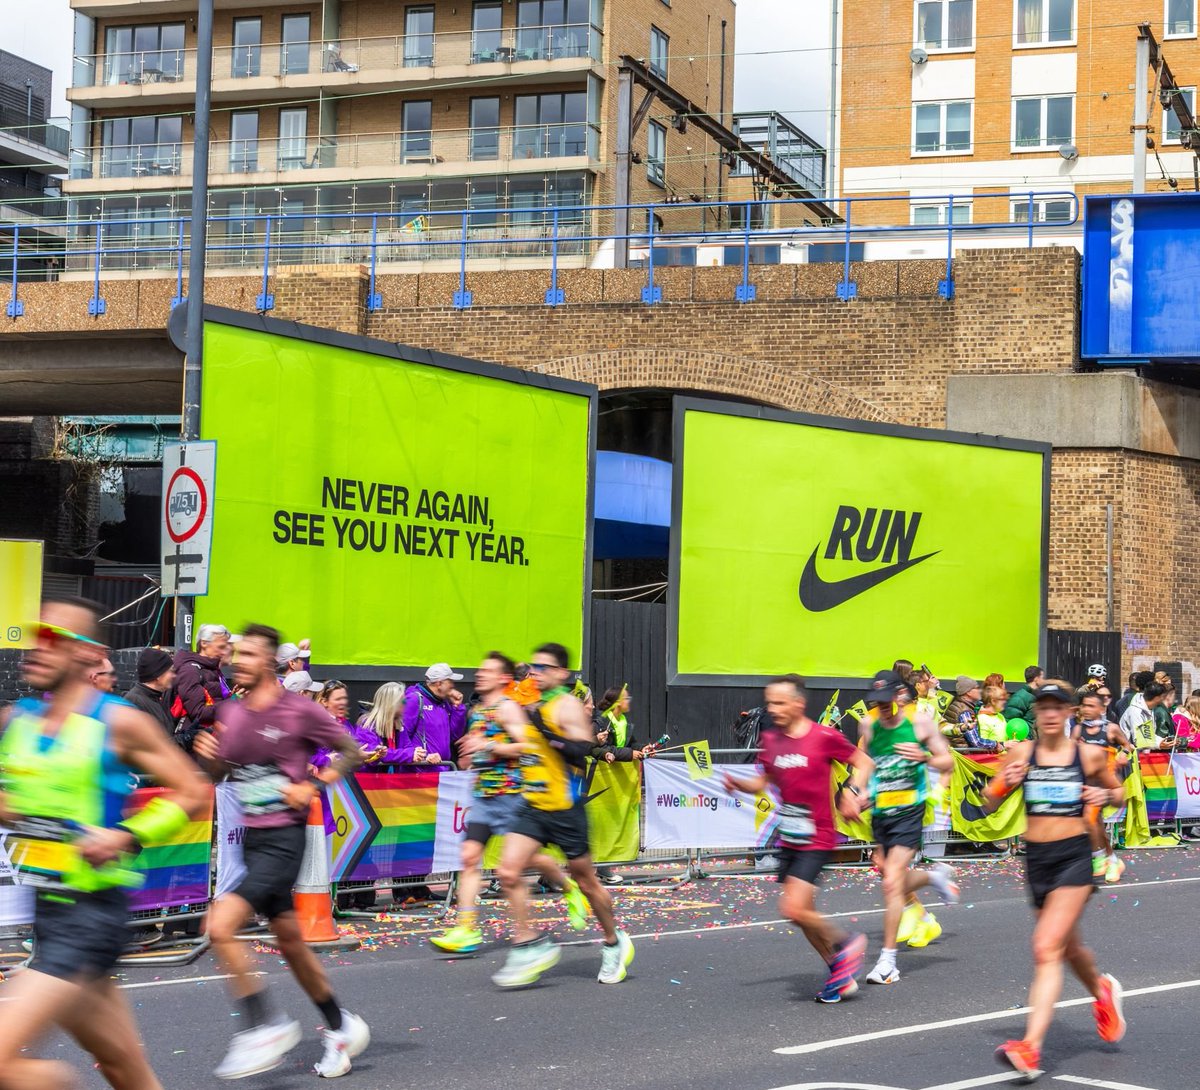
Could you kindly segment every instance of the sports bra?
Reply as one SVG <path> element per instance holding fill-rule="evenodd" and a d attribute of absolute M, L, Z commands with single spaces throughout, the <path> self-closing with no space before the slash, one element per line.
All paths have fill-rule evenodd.
<path fill-rule="evenodd" d="M 1072 762 L 1065 766 L 1047 766 L 1037 763 L 1038 750 L 1035 743 L 1032 763 L 1024 779 L 1024 803 L 1027 816 L 1054 817 L 1082 817 L 1084 810 L 1082 792 L 1086 781 L 1078 746 L 1076 746 Z"/>
<path fill-rule="evenodd" d="M 1088 744 L 1108 748 L 1111 744 L 1108 737 L 1109 721 L 1105 718 L 1093 722 L 1081 721 L 1079 725 L 1078 741 L 1082 744 Z"/>

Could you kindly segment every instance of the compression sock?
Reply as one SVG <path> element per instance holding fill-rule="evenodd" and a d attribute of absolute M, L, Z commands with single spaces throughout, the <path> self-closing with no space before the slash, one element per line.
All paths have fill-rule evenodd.
<path fill-rule="evenodd" d="M 334 996 L 330 994 L 328 998 L 322 1001 L 314 1001 L 324 1018 L 329 1029 L 335 1032 L 341 1030 L 343 1021 L 341 1010 Z"/>
<path fill-rule="evenodd" d="M 269 1018 L 269 1004 L 266 989 L 252 993 L 238 1000 L 238 1004 L 242 1009 L 242 1013 L 248 1024 L 248 1028 L 257 1028 L 265 1024 Z"/>

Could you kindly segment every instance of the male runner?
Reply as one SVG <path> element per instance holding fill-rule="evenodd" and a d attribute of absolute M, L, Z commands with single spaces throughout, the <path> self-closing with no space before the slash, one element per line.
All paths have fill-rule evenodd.
<path fill-rule="evenodd" d="M 530 722 L 519 705 L 505 694 L 514 677 L 515 663 L 501 652 L 492 650 L 476 670 L 475 689 L 481 700 L 469 713 L 467 732 L 460 744 L 460 753 L 471 756 L 471 766 L 476 772 L 473 801 L 462 847 L 462 868 L 458 877 L 458 913 L 456 926 L 429 940 L 440 949 L 457 953 L 474 952 L 484 940 L 479 929 L 477 901 L 482 884 L 481 860 L 490 837 L 507 835 L 522 801 L 520 759 L 531 747 L 524 739 Z M 565 875 L 550 855 L 540 851 L 532 861 L 548 883 L 562 889 L 572 928 L 583 931 L 591 911 L 577 884 Z"/>
<path fill-rule="evenodd" d="M 724 776 L 727 789 L 757 794 L 772 783 L 780 794 L 777 829 L 781 914 L 803 930 L 805 937 L 830 968 L 828 978 L 815 999 L 830 1005 L 857 991 L 856 975 L 861 969 L 866 949 L 866 937 L 860 933 L 848 934 L 826 919 L 815 907 L 816 883 L 838 840 L 832 808 L 833 786 L 832 762 L 839 761 L 853 768 L 853 779 L 839 797 L 839 808 L 852 819 L 861 813 L 865 785 L 874 765 L 867 755 L 852 745 L 837 729 L 814 722 L 805 715 L 807 696 L 803 679 L 793 673 L 773 679 L 765 688 L 765 707 L 776 729 L 761 734 L 758 777 Z"/>
<path fill-rule="evenodd" d="M 29 967 L 5 985 L 0 1013 L 0 1084 L 7 1090 L 58 1090 L 77 1085 L 72 1069 L 63 1062 L 31 1058 L 23 1051 L 52 1024 L 59 1025 L 93 1056 L 104 1079 L 119 1090 L 162 1090 L 145 1057 L 129 1005 L 109 975 L 129 940 L 127 889 L 140 883 L 132 861 L 142 846 L 166 842 L 204 806 L 208 786 L 150 716 L 91 686 L 87 677 L 106 657 L 98 637 L 98 608 L 80 599 L 47 600 L 22 667 L 24 680 L 48 699 L 25 698 L 0 715 L 0 822 L 11 830 L 7 845 L 19 881 L 35 886 L 34 947 Z M 121 818 L 137 772 L 150 774 L 165 791 L 137 813 Z"/>
<path fill-rule="evenodd" d="M 885 904 L 883 943 L 877 964 L 867 977 L 868 984 L 894 984 L 901 978 L 896 965 L 897 934 L 909 895 L 931 883 L 945 903 L 956 904 L 959 892 L 949 867 L 941 863 L 927 870 L 910 870 L 910 865 L 921 848 L 926 797 L 928 793 L 926 764 L 949 773 L 953 759 L 943 736 L 929 717 L 904 705 L 905 685 L 901 678 L 891 671 L 880 671 L 866 700 L 877 713 L 860 724 L 860 745 L 876 763 L 870 786 L 873 810 L 872 829 L 876 845 L 874 860 L 882 875 Z"/>
<path fill-rule="evenodd" d="M 567 691 L 569 655 L 560 643 L 546 643 L 536 650 L 529 665 L 542 699 L 526 709 L 530 722 L 524 725 L 524 739 L 531 749 L 522 756 L 522 801 L 504 843 L 498 874 L 508 902 L 514 937 L 505 965 L 491 978 L 499 987 L 520 987 L 534 983 L 543 972 L 557 963 L 562 952 L 548 935 L 531 928 L 528 917 L 528 892 L 523 875 L 541 847 L 554 843 L 567 855 L 569 871 L 587 898 L 605 937 L 598 981 L 612 985 L 624 980 L 635 953 L 631 938 L 615 924 L 611 898 L 598 879 L 590 854 L 587 817 L 582 803 L 576 801 L 569 761 L 582 760 L 595 745 L 591 723 L 580 701 Z"/>
<path fill-rule="evenodd" d="M 1118 750 L 1123 751 L 1124 763 L 1128 762 L 1128 753 L 1133 752 L 1133 745 L 1125 736 L 1118 725 L 1108 720 L 1104 701 L 1097 689 L 1086 687 L 1079 691 L 1079 717 L 1077 740 L 1080 744 L 1099 747 L 1104 751 L 1107 768 L 1114 774 L 1119 761 Z M 1090 806 L 1084 811 L 1092 849 L 1092 871 L 1094 880 L 1114 884 L 1119 882 L 1126 868 L 1110 842 L 1106 831 L 1101 808 Z M 1089 670 L 1089 681 L 1094 677 L 1093 673 L 1098 667 L 1093 665 Z M 1104 685 L 1101 677 L 1098 685 Z"/>
<path fill-rule="evenodd" d="M 319 1076 L 333 1078 L 349 1072 L 352 1058 L 363 1051 L 371 1039 L 365 1021 L 338 1006 L 323 967 L 303 940 L 293 906 L 292 891 L 304 857 L 307 815 L 319 787 L 307 777 L 311 758 L 323 746 L 341 755 L 322 772 L 326 784 L 352 771 L 362 759 L 356 742 L 322 707 L 278 685 L 274 666 L 280 642 L 278 631 L 264 625 L 247 626 L 234 659 L 234 681 L 246 694 L 241 700 L 224 702 L 218 710 L 214 734 L 200 733 L 195 740 L 195 753 L 216 771 L 229 771 L 242 807 L 246 832 L 243 847 L 246 875 L 235 890 L 216 899 L 208 915 L 208 930 L 216 957 L 231 976 L 230 984 L 248 1028 L 236 1034 L 215 1075 L 231 1080 L 274 1069 L 301 1038 L 300 1023 L 273 1010 L 265 985 L 253 973 L 253 960 L 236 934 L 257 912 L 267 917 L 281 953 L 303 989 L 327 1020 L 324 1054 L 315 1069 Z"/>

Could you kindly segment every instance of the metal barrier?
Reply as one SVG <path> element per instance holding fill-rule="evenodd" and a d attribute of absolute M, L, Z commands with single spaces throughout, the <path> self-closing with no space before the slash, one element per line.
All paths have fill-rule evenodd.
<path fill-rule="evenodd" d="M 367 311 L 378 312 L 385 304 L 378 280 L 380 268 L 418 259 L 456 263 L 459 283 L 445 303 L 459 310 L 474 306 L 474 296 L 467 286 L 468 261 L 491 258 L 535 259 L 538 266 L 550 265 L 542 303 L 553 308 L 570 302 L 558 279 L 562 260 L 575 258 L 582 267 L 607 268 L 619 242 L 629 248 L 634 268 L 645 267 L 646 281 L 639 298 L 648 307 L 665 301 L 664 286 L 655 276 L 667 265 L 736 264 L 742 276 L 729 298 L 745 305 L 758 299 L 751 265 L 782 263 L 783 247 L 811 258 L 811 246 L 839 252 L 842 274 L 833 296 L 845 302 L 859 297 L 853 273 L 855 247 L 893 239 L 944 238 L 946 271 L 935 293 L 946 301 L 954 297 L 953 258 L 957 238 L 977 236 L 1000 245 L 1034 247 L 1036 236 L 1052 239 L 1078 234 L 1079 201 L 1070 191 L 1047 190 L 955 196 L 831 198 L 827 203 L 843 211 L 842 221 L 767 228 L 752 226 L 778 213 L 800 215 L 805 207 L 794 200 L 698 201 L 620 205 L 567 205 L 530 208 L 473 208 L 396 212 L 257 213 L 243 216 L 209 216 L 208 269 L 251 268 L 261 272 L 261 287 L 254 304 L 260 313 L 274 309 L 271 272 L 289 264 L 352 263 L 368 265 Z M 190 246 L 190 216 L 140 217 L 38 219 L 0 225 L 0 243 L 9 232 L 12 245 L 0 247 L 0 267 L 10 287 L 5 313 L 13 321 L 26 315 L 19 285 L 40 260 L 45 265 L 37 279 L 46 279 L 50 261 L 92 279 L 87 315 L 98 318 L 108 310 L 101 288 L 102 272 L 170 272 L 176 281 L 172 307 L 182 302 L 185 258 Z M 1003 215 L 985 222 L 957 221 L 957 209 L 977 207 L 991 201 L 1002 201 Z M 875 208 L 901 203 L 910 222 L 902 225 L 872 223 Z M 619 213 L 632 220 L 635 212 L 645 219 L 646 229 L 621 233 L 603 227 Z M 684 225 L 667 231 L 666 217 L 716 218 L 716 227 Z M 217 241 L 219 224 L 227 241 Z"/>

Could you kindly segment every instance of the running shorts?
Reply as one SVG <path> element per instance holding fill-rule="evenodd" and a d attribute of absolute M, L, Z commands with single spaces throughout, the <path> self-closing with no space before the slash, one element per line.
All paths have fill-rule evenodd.
<path fill-rule="evenodd" d="M 582 805 L 576 804 L 567 810 L 545 811 L 536 809 L 523 799 L 514 819 L 510 832 L 536 840 L 543 845 L 554 844 L 561 848 L 568 859 L 577 859 L 590 853 L 587 816 Z"/>
<path fill-rule="evenodd" d="M 515 819 L 523 804 L 523 797 L 518 793 L 475 797 L 471 805 L 465 836 L 465 840 L 485 845 L 492 836 L 505 836 L 512 829 Z"/>
<path fill-rule="evenodd" d="M 871 823 L 874 841 L 885 853 L 893 847 L 904 847 L 917 852 L 921 851 L 925 808 L 924 804 L 872 815 Z"/>
<path fill-rule="evenodd" d="M 815 849 L 804 849 L 800 850 L 780 847 L 775 850 L 779 861 L 778 881 L 783 884 L 789 878 L 796 878 L 803 882 L 814 885 L 818 883 L 823 869 L 832 855 L 832 851 Z"/>
<path fill-rule="evenodd" d="M 233 892 L 250 904 L 255 911 L 270 920 L 293 910 L 292 892 L 302 866 L 307 830 L 305 824 L 292 824 L 287 826 L 266 828 L 246 828 L 243 843 L 243 856 L 247 873 Z"/>
<path fill-rule="evenodd" d="M 128 895 L 122 888 L 91 893 L 55 891 L 52 899 L 43 894 L 37 895 L 33 926 L 34 946 L 29 968 L 65 981 L 86 980 L 90 982 L 108 975 L 116 964 L 131 936 L 126 924 L 129 913 Z M 71 898 L 70 904 L 57 898 Z"/>
<path fill-rule="evenodd" d="M 1062 840 L 1042 843 L 1026 841 L 1026 872 L 1033 905 L 1039 909 L 1043 907 L 1046 897 L 1052 890 L 1064 887 L 1084 887 L 1094 890 L 1090 839 L 1086 834 Z"/>

